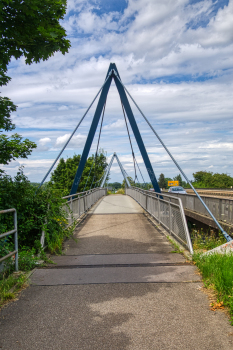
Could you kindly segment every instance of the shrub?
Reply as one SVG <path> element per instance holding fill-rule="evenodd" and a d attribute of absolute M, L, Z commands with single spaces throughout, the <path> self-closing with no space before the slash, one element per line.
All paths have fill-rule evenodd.
<path fill-rule="evenodd" d="M 46 185 L 35 194 L 35 187 L 27 178 L 23 173 L 23 169 L 21 167 L 14 179 L 4 174 L 0 174 L 0 210 L 14 208 L 17 210 L 18 222 L 18 236 L 19 248 L 30 249 L 34 247 L 38 250 L 40 246 L 39 240 L 43 229 L 45 233 L 46 244 L 51 252 L 61 252 L 63 239 L 73 233 L 73 227 L 67 229 L 67 213 L 61 208 L 66 201 L 62 199 L 62 191 L 54 188 L 50 185 Z M 3 232 L 13 229 L 13 215 L 9 213 L 0 215 L 0 230 Z M 13 237 L 11 235 L 8 239 L 0 240 L 0 252 L 4 255 L 4 252 L 10 249 L 13 242 Z"/>
<path fill-rule="evenodd" d="M 125 194 L 124 188 L 123 190 L 122 188 L 120 189 L 115 193 L 118 194 Z"/>

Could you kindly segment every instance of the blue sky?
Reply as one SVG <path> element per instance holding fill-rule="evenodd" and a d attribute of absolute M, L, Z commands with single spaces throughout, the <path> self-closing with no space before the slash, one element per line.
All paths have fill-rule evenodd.
<path fill-rule="evenodd" d="M 29 158 L 16 161 L 5 167 L 8 174 L 14 175 L 20 165 L 24 165 L 25 171 L 31 181 L 40 181 L 47 170 L 103 83 L 110 62 L 116 63 L 122 80 L 126 86 L 188 176 L 192 179 L 192 173 L 199 170 L 233 174 L 232 166 L 233 136 L 232 120 L 233 114 L 232 83 L 233 69 L 233 1 L 144 0 L 96 1 L 68 0 L 67 14 L 61 24 L 66 28 L 72 47 L 66 56 L 57 53 L 46 62 L 26 66 L 23 59 L 12 61 L 9 67 L 9 74 L 13 79 L 2 91 L 3 95 L 9 96 L 18 106 L 17 112 L 13 114 L 13 119 L 17 126 L 17 132 L 36 142 L 38 146 Z M 113 83 L 108 98 L 100 147 L 106 150 L 109 160 L 113 152 L 117 153 L 129 175 L 133 176 L 133 163 L 119 98 Z M 132 107 L 157 177 L 162 172 L 168 177 L 173 177 L 179 173 L 135 108 Z M 64 157 L 81 154 L 95 108 L 94 105 L 64 154 Z M 132 137 L 136 156 L 144 176 L 148 180 L 145 168 L 133 135 Z M 122 181 L 122 176 L 116 164 L 113 164 L 110 181 Z M 96 134 L 91 153 L 95 152 L 97 138 Z"/>

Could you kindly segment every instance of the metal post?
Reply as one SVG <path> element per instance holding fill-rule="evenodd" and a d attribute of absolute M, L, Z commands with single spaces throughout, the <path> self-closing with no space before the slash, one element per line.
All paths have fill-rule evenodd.
<path fill-rule="evenodd" d="M 157 198 L 158 202 L 158 219 L 160 225 L 160 198 L 159 197 Z"/>
<path fill-rule="evenodd" d="M 127 115 L 133 132 L 139 148 L 143 159 L 151 181 L 154 188 L 155 192 L 160 193 L 161 193 L 159 186 L 150 161 L 144 144 L 139 130 L 135 119 L 131 108 L 123 85 L 120 80 L 119 74 L 115 65 L 114 66 L 114 80 L 116 85 L 123 105 Z"/>
<path fill-rule="evenodd" d="M 171 200 L 169 197 L 169 232 L 171 235 Z"/>
<path fill-rule="evenodd" d="M 18 241 L 17 226 L 17 213 L 15 209 L 14 214 L 14 229 L 16 230 L 14 234 L 14 238 L 15 252 L 16 250 L 15 257 L 15 271 L 18 271 Z"/>

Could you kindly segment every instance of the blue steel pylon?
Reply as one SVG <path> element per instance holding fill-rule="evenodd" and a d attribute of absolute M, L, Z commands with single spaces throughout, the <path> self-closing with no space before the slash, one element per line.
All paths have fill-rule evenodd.
<path fill-rule="evenodd" d="M 74 180 L 70 193 L 70 195 L 75 194 L 77 191 L 88 155 L 92 144 L 102 111 L 107 98 L 107 96 L 111 83 L 112 79 L 114 79 L 116 85 L 120 96 L 120 98 L 125 110 L 133 132 L 139 148 L 150 179 L 154 188 L 155 192 L 161 193 L 160 189 L 149 158 L 144 144 L 131 108 L 127 97 L 124 89 L 114 74 L 117 74 L 120 80 L 120 77 L 115 63 L 111 63 L 109 67 L 108 72 L 106 78 L 106 82 L 102 90 L 96 110 L 93 119 L 80 161 Z"/>

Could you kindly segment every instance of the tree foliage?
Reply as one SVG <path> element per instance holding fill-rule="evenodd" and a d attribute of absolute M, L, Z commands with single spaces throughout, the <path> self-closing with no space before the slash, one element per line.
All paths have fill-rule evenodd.
<path fill-rule="evenodd" d="M 81 156 L 79 155 L 75 155 L 71 158 L 67 158 L 65 161 L 63 157 L 60 160 L 57 167 L 52 174 L 51 178 L 51 182 L 54 188 L 62 190 L 65 196 L 69 194 L 73 183 L 76 172 L 80 162 Z M 87 159 L 80 182 L 78 188 L 77 192 L 81 192 L 100 185 L 99 181 L 102 177 L 105 169 L 107 167 L 106 156 L 101 150 L 96 157 L 93 155 Z"/>
<path fill-rule="evenodd" d="M 200 188 L 230 188 L 233 184 L 233 178 L 230 176 L 224 173 L 221 174 L 217 173 L 210 172 L 204 171 L 199 171 L 195 173 L 193 173 L 194 180 L 192 183 L 195 187 Z"/>
<path fill-rule="evenodd" d="M 70 42 L 66 38 L 65 29 L 60 25 L 59 21 L 64 18 L 66 10 L 66 1 L 62 0 L 1 0 L 0 7 L 0 36 L 1 78 L 1 85 L 6 84 L 10 78 L 6 76 L 7 67 L 12 57 L 17 59 L 24 55 L 26 64 L 36 63 L 42 60 L 46 60 L 54 54 L 54 52 L 59 51 L 65 54 L 70 46 Z"/>
<path fill-rule="evenodd" d="M 7 68 L 12 57 L 18 59 L 24 55 L 26 64 L 36 63 L 42 60 L 46 60 L 59 50 L 63 54 L 67 53 L 71 43 L 66 38 L 65 29 L 61 26 L 59 21 L 64 18 L 66 7 L 66 0 L 1 0 L 0 5 L 0 86 L 6 85 L 11 78 L 7 74 Z M 0 164 L 7 164 L 12 160 L 20 157 L 26 158 L 37 145 L 27 139 L 23 141 L 21 135 L 15 134 L 10 137 L 3 134 L 0 137 L 0 147 L 1 151 Z M 0 132 L 4 131 L 12 131 L 15 127 L 10 118 L 11 113 L 16 111 L 17 106 L 8 98 L 0 96 Z"/>
<path fill-rule="evenodd" d="M 179 181 L 179 185 L 183 187 L 187 187 L 185 186 L 187 185 L 185 181 L 183 181 L 181 175 L 179 174 L 173 178 L 173 180 L 178 181 Z"/>
<path fill-rule="evenodd" d="M 167 183 L 165 179 L 165 177 L 163 173 L 161 173 L 158 180 L 158 184 L 160 188 L 160 189 L 164 189 L 167 188 Z"/>
<path fill-rule="evenodd" d="M 131 179 L 133 178 L 128 176 L 127 178 L 131 186 L 135 186 L 135 183 L 133 179 Z M 124 189 L 126 184 L 126 183 L 125 179 L 124 179 L 121 185 L 121 188 Z"/>

